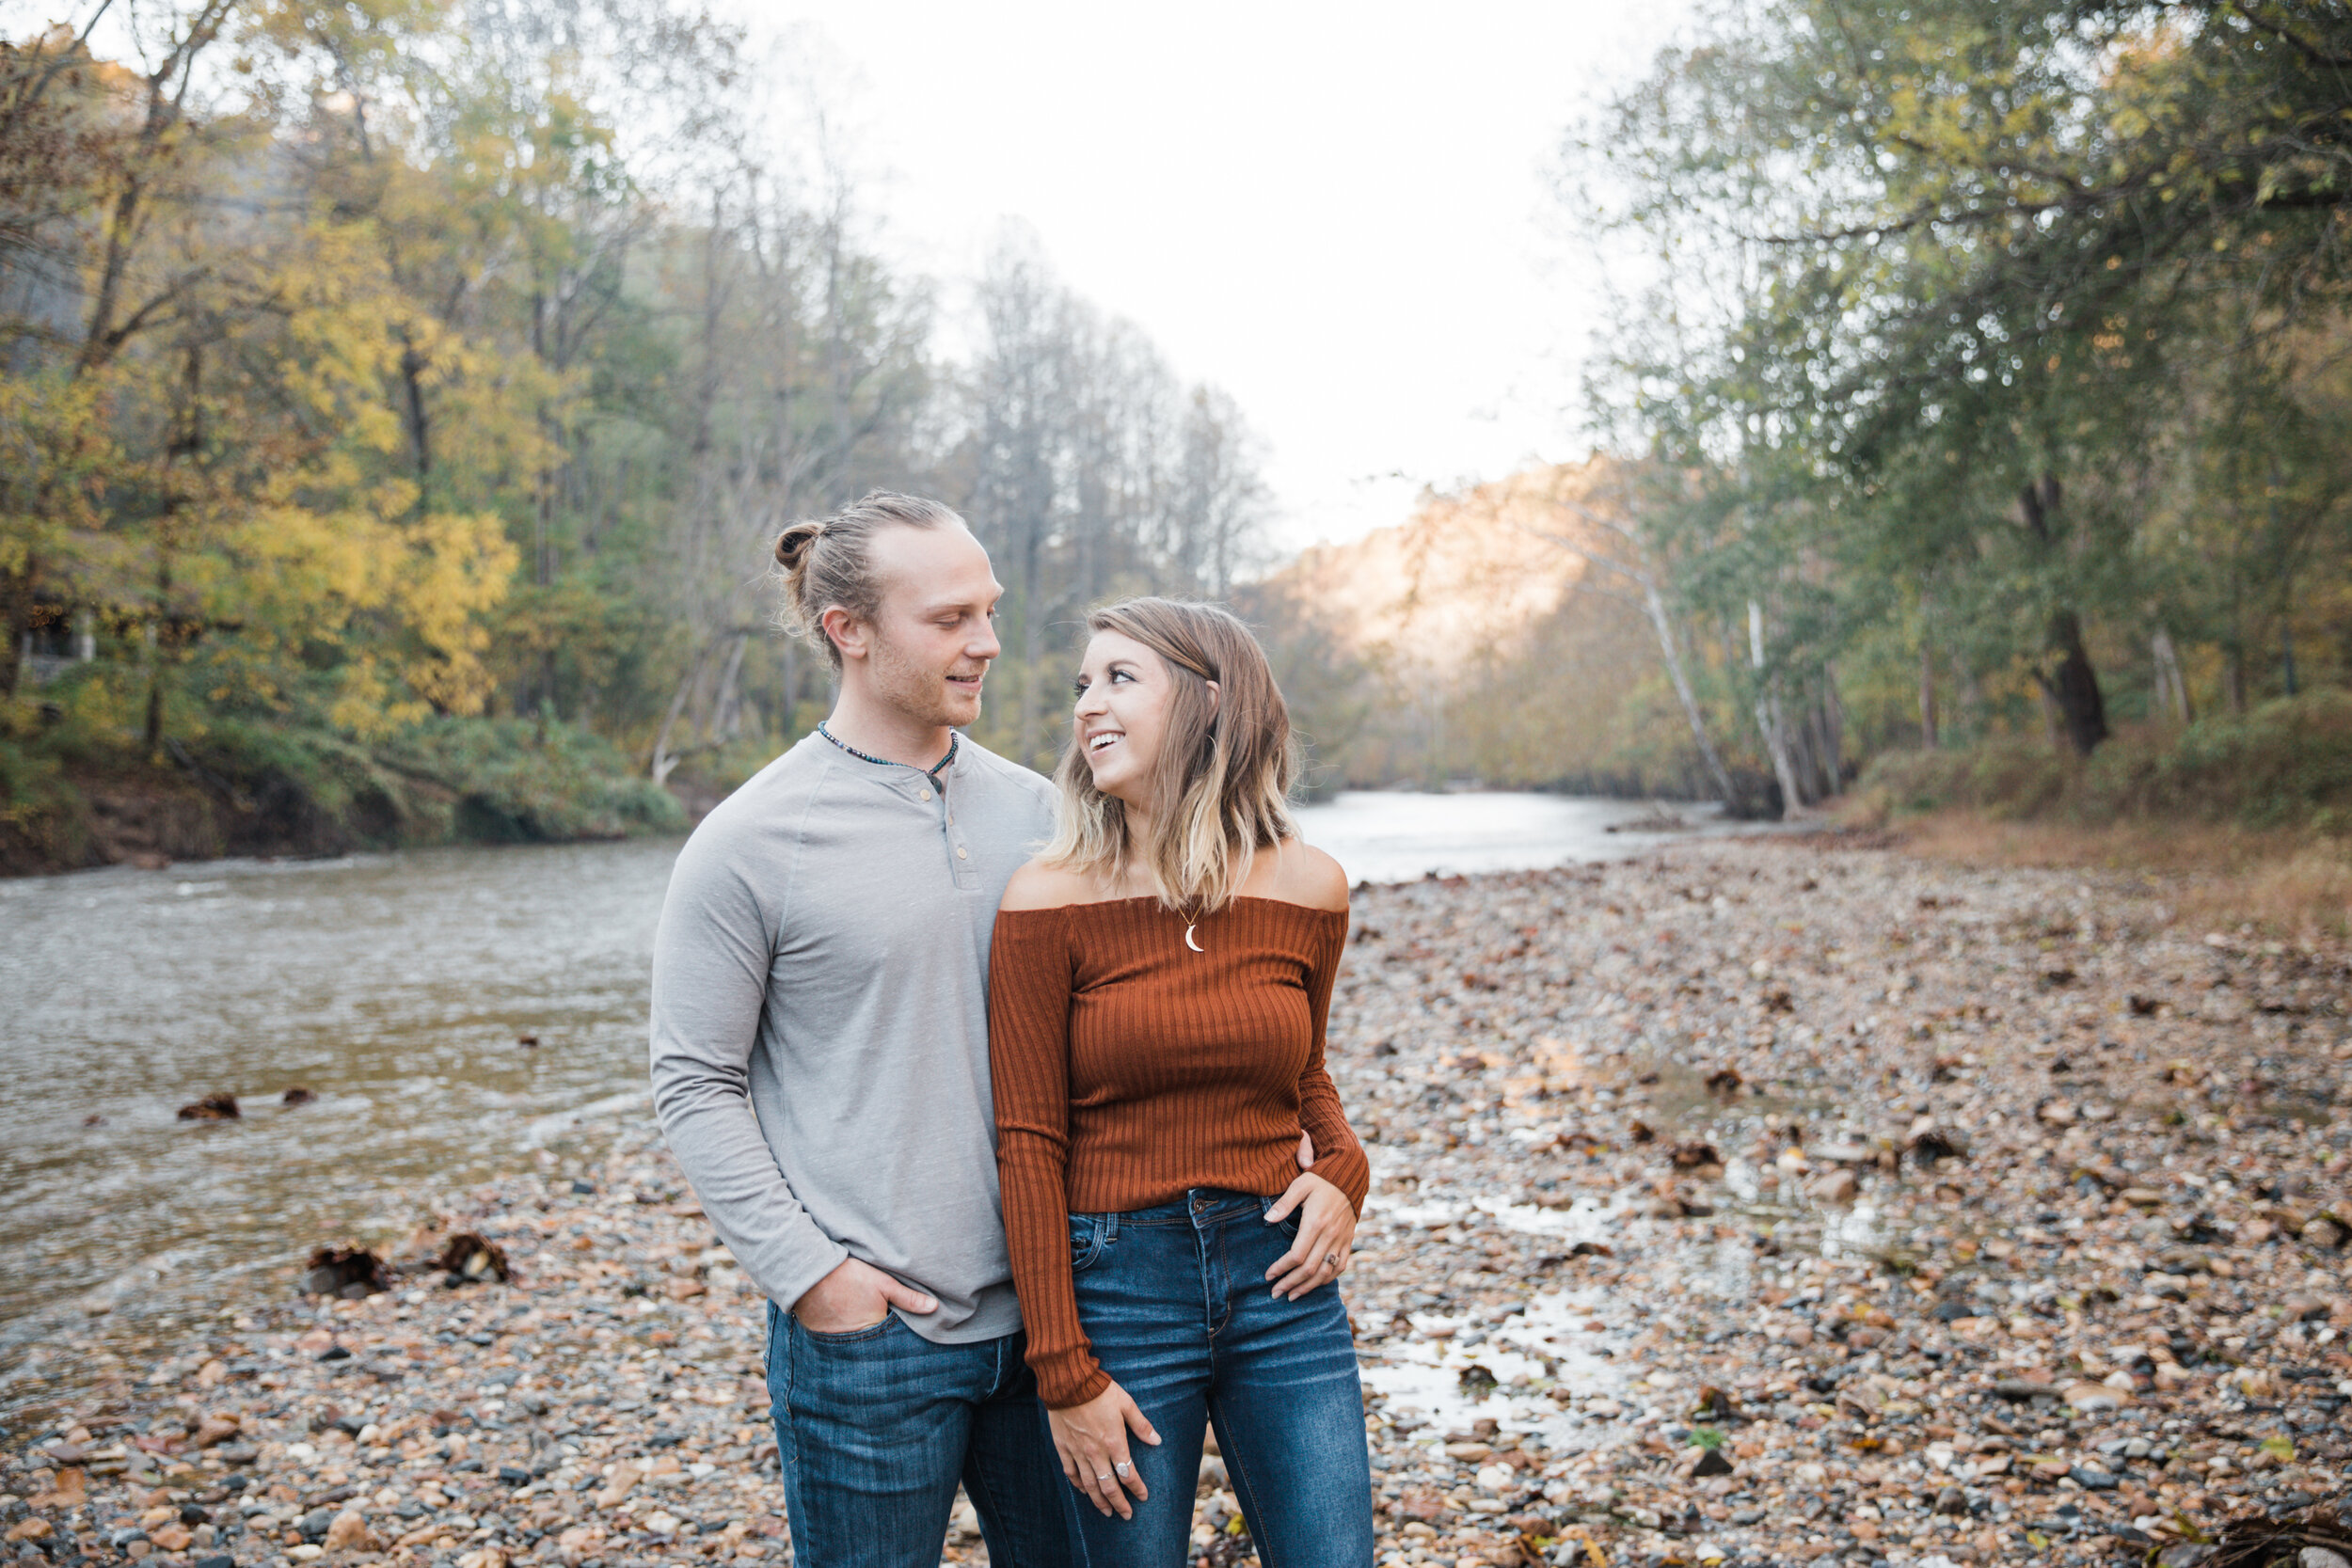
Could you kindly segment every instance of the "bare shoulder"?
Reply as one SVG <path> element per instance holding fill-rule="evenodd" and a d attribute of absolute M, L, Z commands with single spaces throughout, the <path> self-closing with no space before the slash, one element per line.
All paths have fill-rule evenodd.
<path fill-rule="evenodd" d="M 1345 873 L 1328 853 L 1294 838 L 1279 846 L 1273 854 L 1264 858 L 1272 869 L 1263 895 L 1319 910 L 1341 911 L 1349 908 L 1349 885 Z"/>
<path fill-rule="evenodd" d="M 1096 895 L 1090 880 L 1081 875 L 1034 857 L 1014 873 L 1000 902 L 1000 911 L 1011 911 L 1057 908 L 1094 900 Z"/>

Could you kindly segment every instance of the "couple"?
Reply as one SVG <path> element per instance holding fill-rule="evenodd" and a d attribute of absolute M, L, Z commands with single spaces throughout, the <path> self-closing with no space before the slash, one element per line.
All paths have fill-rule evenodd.
<path fill-rule="evenodd" d="M 1205 1423 L 1214 1419 L 1234 1492 L 1266 1568 L 1367 1568 L 1375 1553 L 1368 1463 L 1352 1338 L 1337 1289 L 1370 1177 L 1323 1061 L 1325 1021 L 1347 926 L 1344 875 L 1299 839 L 1284 800 L 1295 760 L 1286 709 L 1255 640 L 1227 612 L 1144 598 L 1090 614 L 1068 749 L 1051 783 L 971 743 L 1001 589 L 964 521 L 939 503 L 880 492 L 776 542 L 791 621 L 824 647 L 840 678 L 831 718 L 710 813 L 677 861 L 657 937 L 652 1006 L 653 1098 L 667 1137 L 721 1238 L 770 1299 L 767 1366 L 796 1560 L 812 1568 L 931 1568 L 961 1480 L 997 1568 L 1184 1562 Z"/>

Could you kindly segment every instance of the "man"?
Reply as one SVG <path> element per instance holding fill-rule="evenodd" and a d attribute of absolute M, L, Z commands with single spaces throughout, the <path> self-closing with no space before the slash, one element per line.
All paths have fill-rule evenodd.
<path fill-rule="evenodd" d="M 956 733 L 978 717 L 999 594 L 986 553 L 956 514 L 936 502 L 876 492 L 825 521 L 795 525 L 777 543 L 792 622 L 824 647 L 840 679 L 830 719 L 714 809 L 687 843 L 672 878 L 655 949 L 651 1027 L 653 1100 L 664 1132 L 719 1235 L 769 1298 L 768 1372 L 796 1560 L 812 1568 L 936 1568 L 957 1481 L 964 1485 L 997 1568 L 1058 1568 L 1077 1558 L 1058 1465 L 1026 1365 L 1001 1222 L 985 1030 L 985 980 L 993 920 L 1006 882 L 1050 829 L 1050 784 Z"/>

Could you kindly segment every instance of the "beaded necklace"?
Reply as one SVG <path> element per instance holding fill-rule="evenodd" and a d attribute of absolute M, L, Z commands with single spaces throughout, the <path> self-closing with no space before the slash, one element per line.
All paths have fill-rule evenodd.
<path fill-rule="evenodd" d="M 907 766 L 871 755 L 847 744 L 830 732 L 821 720 L 817 726 L 817 733 L 842 751 L 860 760 L 876 766 L 892 767 Z M 958 734 L 951 730 L 948 749 L 939 763 L 925 770 L 925 775 L 936 785 L 939 782 L 939 775 L 955 760 L 960 741 Z"/>

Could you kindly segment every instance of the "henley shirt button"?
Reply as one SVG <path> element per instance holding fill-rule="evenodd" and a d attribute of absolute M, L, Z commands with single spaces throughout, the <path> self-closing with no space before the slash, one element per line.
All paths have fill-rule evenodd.
<path fill-rule="evenodd" d="M 918 791 L 918 799 L 922 801 L 927 802 L 931 800 L 931 792 L 927 788 Z"/>
<path fill-rule="evenodd" d="M 963 860 L 968 859 L 968 850 L 963 847 L 959 846 L 956 849 L 956 855 L 959 860 Z"/>

